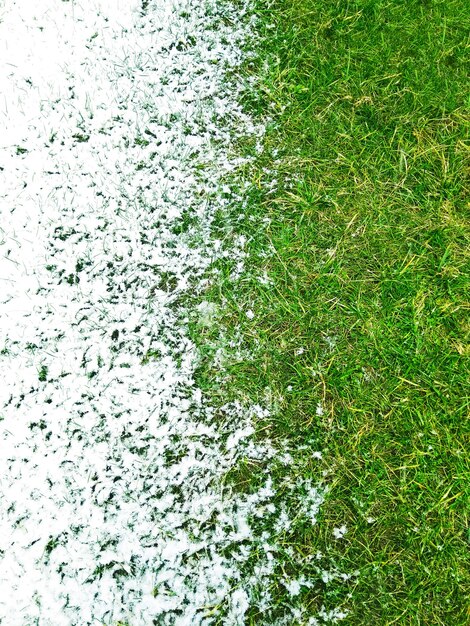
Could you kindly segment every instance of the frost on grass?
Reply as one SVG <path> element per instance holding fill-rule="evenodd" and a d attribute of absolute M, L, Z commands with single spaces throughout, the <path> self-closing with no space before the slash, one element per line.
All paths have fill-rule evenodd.
<path fill-rule="evenodd" d="M 267 602 L 278 549 L 269 533 L 258 532 L 257 520 L 271 516 L 287 533 L 291 512 L 274 504 L 276 491 L 268 472 L 257 492 L 239 497 L 221 488 L 221 479 L 242 457 L 267 464 L 276 455 L 269 446 L 253 444 L 251 418 L 264 409 L 231 404 L 216 410 L 207 405 L 193 381 L 198 355 L 186 332 L 187 311 L 181 300 L 203 288 L 205 272 L 220 252 L 220 242 L 210 239 L 212 218 L 229 200 L 221 188 L 223 176 L 237 165 L 227 157 L 233 138 L 262 133 L 241 110 L 223 77 L 242 60 L 240 46 L 249 23 L 238 3 L 184 0 L 43 0 L 33 3 L 5 0 L 0 7 L 0 380 L 0 623 L 5 626 L 76 626 L 124 623 L 134 626 L 164 625 L 243 624 L 251 604 Z M 302 516 L 314 524 L 323 493 L 307 484 L 306 493 L 289 488 Z M 206 324 L 217 314 L 203 303 L 197 311 Z M 301 583 L 291 582 L 292 596 L 300 594 Z"/>

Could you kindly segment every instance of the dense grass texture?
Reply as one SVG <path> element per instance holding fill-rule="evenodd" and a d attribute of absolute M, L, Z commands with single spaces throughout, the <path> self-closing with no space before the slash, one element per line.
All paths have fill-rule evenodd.
<path fill-rule="evenodd" d="M 262 37 L 258 61 L 247 64 L 246 73 L 262 77 L 257 92 L 245 97 L 249 111 L 272 118 L 265 140 L 265 153 L 244 174 L 254 183 L 245 219 L 221 220 L 220 230 L 227 240 L 230 228 L 247 236 L 253 275 L 235 283 L 230 278 L 231 262 L 220 263 L 221 292 L 212 296 L 223 303 L 225 328 L 242 325 L 244 346 L 253 357 L 229 363 L 223 386 L 252 399 L 265 399 L 268 387 L 275 412 L 259 430 L 289 441 L 299 455 L 298 472 L 316 474 L 305 458 L 320 446 L 330 491 L 315 530 L 289 537 L 290 547 L 308 556 L 321 550 L 344 572 L 360 571 L 358 578 L 343 591 L 338 584 L 312 592 L 312 613 L 329 598 L 349 610 L 346 625 L 400 624 L 458 626 L 470 623 L 468 412 L 468 177 L 468 33 L 470 6 L 463 0 L 275 0 L 257 3 Z M 254 479 L 253 468 L 234 477 L 243 489 Z M 209 367 L 201 368 L 201 382 L 216 391 Z M 345 524 L 348 532 L 341 540 L 332 538 L 332 529 Z M 273 592 L 274 601 L 283 602 L 281 587 Z M 272 283 L 256 280 L 266 272 Z M 251 624 L 260 623 L 261 617 L 253 615 Z"/>

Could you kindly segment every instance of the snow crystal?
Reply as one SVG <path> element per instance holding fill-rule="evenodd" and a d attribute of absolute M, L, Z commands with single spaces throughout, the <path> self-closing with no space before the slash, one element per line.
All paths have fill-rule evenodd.
<path fill-rule="evenodd" d="M 301 588 L 300 582 L 296 580 L 292 580 L 290 581 L 285 583 L 286 588 L 290 596 L 294 597 L 300 594 Z"/>
<path fill-rule="evenodd" d="M 341 539 L 346 535 L 347 531 L 347 527 L 345 525 L 341 525 L 343 526 L 335 528 L 333 530 L 333 535 L 335 538 L 336 539 Z"/>

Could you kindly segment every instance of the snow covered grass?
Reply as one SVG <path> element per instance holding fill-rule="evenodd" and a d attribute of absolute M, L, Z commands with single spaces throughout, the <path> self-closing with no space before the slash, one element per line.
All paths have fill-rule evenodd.
<path fill-rule="evenodd" d="M 0 5 L 0 619 L 1 626 L 145 626 L 154 625 L 315 626 L 326 623 L 465 624 L 467 542 L 464 372 L 461 361 L 467 353 L 464 316 L 464 138 L 461 2 L 395 3 L 320 3 L 315 0 L 255 2 L 260 20 L 253 23 L 247 1 L 138 0 L 4 0 Z M 420 63 L 408 64 L 411 49 Z"/>
<path fill-rule="evenodd" d="M 246 271 L 235 283 L 231 275 L 236 262 L 224 258 L 217 262 L 220 284 L 211 294 L 221 313 L 220 322 L 238 346 L 219 380 L 238 397 L 272 407 L 258 435 L 289 442 L 294 462 L 275 471 L 294 482 L 323 476 L 329 488 L 315 526 L 297 523 L 285 537 L 283 563 L 289 572 L 289 554 L 303 555 L 295 571 L 316 584 L 287 600 L 299 587 L 273 585 L 273 605 L 302 600 L 316 616 L 320 603 L 349 609 L 344 624 L 468 625 L 469 570 L 468 357 L 468 107 L 467 39 L 463 27 L 470 6 L 460 0 L 416 2 L 277 0 L 257 3 L 260 30 L 259 59 L 245 63 L 247 81 L 258 80 L 259 89 L 244 95 L 246 109 L 268 118 L 263 154 L 243 167 L 243 176 L 250 181 L 243 218 L 234 206 L 232 220 L 220 219 L 214 223 L 220 238 L 245 237 Z M 344 582 L 316 576 L 308 568 L 318 550 L 342 572 L 360 575 Z M 207 350 L 205 366 L 198 372 L 198 383 L 215 395 L 218 355 Z M 256 465 L 248 463 L 230 476 L 234 485 L 248 493 L 259 478 Z M 251 155 L 255 147 L 246 140 L 241 146 Z M 257 625 L 262 617 L 254 612 L 250 624 Z"/>
<path fill-rule="evenodd" d="M 204 300 L 214 263 L 230 258 L 232 281 L 244 274 L 244 239 L 235 240 L 230 250 L 214 234 L 218 217 L 240 200 L 223 181 L 247 160 L 236 156 L 235 143 L 245 141 L 259 147 L 265 128 L 241 111 L 236 84 L 228 81 L 246 57 L 241 48 L 251 24 L 243 3 L 185 0 L 91 0 L 24 2 L 6 0 L 0 7 L 0 282 L 0 380 L 0 623 L 5 626 L 163 625 L 244 624 L 255 611 L 258 624 L 317 623 L 302 598 L 315 582 L 297 574 L 302 555 L 288 552 L 289 568 L 282 545 L 292 526 L 314 527 L 325 489 L 309 476 L 294 482 L 278 469 L 294 462 L 282 440 L 274 445 L 254 434 L 270 411 L 266 402 L 242 402 L 225 389 L 225 401 L 205 396 L 194 380 L 204 360 L 204 350 L 189 337 L 193 329 L 210 334 L 218 311 Z M 257 485 L 249 493 L 234 489 L 232 477 L 247 465 L 257 466 Z M 280 604 L 272 599 L 272 587 L 280 581 L 294 601 Z M 324 567 L 320 554 L 312 566 L 317 578 L 341 575 Z M 239 351 L 236 343 L 227 342 L 219 353 L 220 363 Z M 336 621 L 340 613 L 319 608 L 318 622 Z M 247 309 L 247 320 L 257 318 Z"/>

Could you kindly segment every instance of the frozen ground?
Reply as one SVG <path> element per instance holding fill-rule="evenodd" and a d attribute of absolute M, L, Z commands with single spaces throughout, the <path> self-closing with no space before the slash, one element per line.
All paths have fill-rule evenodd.
<path fill-rule="evenodd" d="M 220 189 L 222 175 L 234 166 L 226 156 L 234 136 L 260 132 L 240 110 L 234 94 L 224 84 L 224 73 L 242 59 L 239 47 L 246 24 L 235 11 L 214 0 L 72 0 L 3 0 L 0 5 L 0 625 L 5 626 L 77 626 L 124 623 L 132 626 L 213 624 L 219 615 L 226 625 L 242 625 L 256 585 L 260 604 L 269 600 L 267 580 L 275 568 L 268 537 L 255 537 L 250 519 L 276 512 L 269 476 L 259 492 L 245 497 L 224 496 L 218 481 L 240 456 L 270 456 L 270 450 L 250 443 L 250 418 L 263 409 L 229 406 L 214 414 L 192 381 L 198 356 L 185 331 L 187 312 L 180 299 L 200 288 L 204 272 L 220 252 L 220 243 L 208 237 L 215 210 L 230 200 Z M 313 520 L 322 495 L 313 488 L 304 492 L 303 512 Z M 258 545 L 255 569 L 246 568 L 256 541 Z"/>

